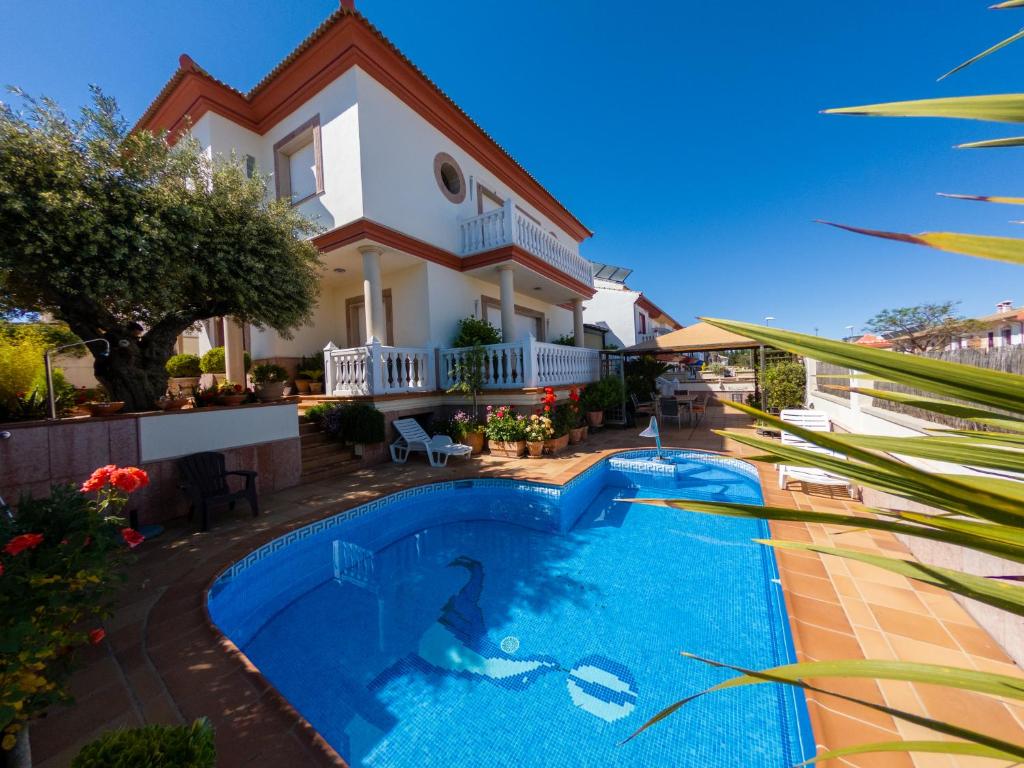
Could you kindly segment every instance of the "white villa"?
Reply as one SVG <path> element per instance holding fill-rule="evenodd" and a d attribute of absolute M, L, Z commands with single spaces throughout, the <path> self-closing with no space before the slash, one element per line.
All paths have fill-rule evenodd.
<path fill-rule="evenodd" d="M 584 302 L 584 318 L 588 323 L 608 327 L 607 343 L 622 347 L 627 347 L 650 340 L 665 333 L 680 329 L 684 326 L 662 310 L 640 291 L 630 289 L 625 282 L 632 270 L 617 266 L 593 263 L 593 270 L 595 291 L 593 296 Z"/>
<path fill-rule="evenodd" d="M 486 318 L 502 331 L 502 343 L 489 348 L 488 388 L 510 394 L 538 387 L 582 384 L 598 378 L 599 352 L 584 347 L 584 302 L 596 294 L 591 263 L 580 255 L 580 243 L 593 234 L 356 10 L 350 0 L 343 0 L 340 7 L 247 94 L 220 82 L 184 54 L 177 70 L 139 121 L 139 127 L 178 132 L 188 127 L 210 155 L 237 153 L 251 167 L 272 171 L 277 196 L 286 198 L 323 228 L 315 240 L 325 264 L 320 302 L 313 322 L 287 341 L 274 332 L 242 327 L 230 319 L 211 323 L 200 333 L 199 352 L 224 344 L 230 379 L 240 380 L 243 346 L 256 361 L 275 361 L 293 370 L 300 356 L 325 350 L 325 392 L 328 396 L 386 398 L 442 393 L 451 383 L 453 364 L 461 352 L 450 348 L 458 320 L 470 316 Z M 576 347 L 548 343 L 564 334 L 574 337 Z"/>
<path fill-rule="evenodd" d="M 1024 307 L 1014 307 L 1012 301 L 1006 300 L 997 304 L 995 313 L 974 319 L 981 325 L 978 329 L 953 340 L 947 348 L 952 349 L 962 348 L 987 349 L 1024 345 Z"/>

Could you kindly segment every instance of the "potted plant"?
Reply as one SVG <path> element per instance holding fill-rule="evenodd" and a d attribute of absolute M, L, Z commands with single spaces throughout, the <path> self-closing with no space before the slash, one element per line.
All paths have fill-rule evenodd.
<path fill-rule="evenodd" d="M 525 454 L 526 450 L 526 418 L 520 414 L 516 414 L 511 406 L 502 406 L 496 409 L 491 406 L 487 406 L 487 417 L 485 429 L 491 455 L 509 458 L 516 458 Z"/>
<path fill-rule="evenodd" d="M 179 389 L 175 392 L 169 391 L 156 402 L 156 406 L 161 410 L 168 411 L 181 409 L 189 402 L 190 398 Z"/>
<path fill-rule="evenodd" d="M 534 413 L 527 421 L 524 432 L 529 458 L 539 458 L 543 455 L 546 441 L 550 439 L 554 433 L 551 419 L 546 415 Z"/>
<path fill-rule="evenodd" d="M 476 419 L 462 410 L 456 412 L 447 427 L 448 434 L 453 439 L 472 448 L 472 455 L 477 455 L 481 453 L 485 446 L 486 437 L 483 426 Z"/>
<path fill-rule="evenodd" d="M 170 385 L 184 396 L 190 396 L 199 383 L 202 372 L 200 359 L 197 355 L 189 354 L 179 354 L 171 357 L 164 366 L 170 378 Z"/>
<path fill-rule="evenodd" d="M 570 440 L 570 432 L 574 425 L 576 417 L 572 410 L 572 405 L 569 401 L 555 406 L 551 418 L 554 433 L 545 446 L 547 452 L 554 454 L 562 452 L 568 447 Z"/>
<path fill-rule="evenodd" d="M 314 354 L 300 357 L 299 359 L 295 381 L 296 389 L 299 394 L 310 394 L 310 383 L 313 379 L 309 372 L 316 372 L 321 374 L 316 380 L 318 381 L 322 379 L 322 373 L 324 369 L 324 361 L 323 354 Z"/>
<path fill-rule="evenodd" d="M 82 404 L 85 409 L 89 412 L 90 416 L 97 417 L 102 417 L 112 415 L 117 413 L 123 409 L 125 405 L 125 401 L 110 401 L 107 392 L 102 388 L 97 388 L 94 392 L 94 398 Z"/>
<path fill-rule="evenodd" d="M 268 402 L 281 399 L 284 394 L 284 389 L 287 383 L 288 376 L 287 372 L 282 366 L 271 363 L 264 363 L 254 366 L 252 373 L 252 379 L 255 386 L 256 397 L 262 402 Z"/>
<path fill-rule="evenodd" d="M 385 421 L 383 413 L 374 407 L 364 403 L 344 403 L 342 404 L 333 404 L 323 411 L 320 421 L 323 431 L 329 438 L 354 445 L 354 453 L 358 456 L 364 456 L 366 446 L 385 442 Z"/>
<path fill-rule="evenodd" d="M 323 386 L 322 381 L 324 374 L 323 370 L 317 369 L 306 369 L 299 372 L 301 376 L 304 375 L 309 394 L 317 395 L 322 393 Z"/>
<path fill-rule="evenodd" d="M 223 380 L 226 369 L 225 352 L 224 347 L 213 347 L 205 353 L 200 360 L 200 368 L 202 373 L 213 375 L 214 382 L 218 383 Z M 247 351 L 243 353 L 243 363 L 245 372 L 248 373 L 251 366 L 251 357 Z"/>
<path fill-rule="evenodd" d="M 621 380 L 615 376 L 607 376 L 584 388 L 581 397 L 581 404 L 586 415 L 587 421 L 592 428 L 600 427 L 603 423 L 605 410 L 613 407 L 621 402 L 624 394 Z"/>
<path fill-rule="evenodd" d="M 247 400 L 250 393 L 243 385 L 234 383 L 228 380 L 224 380 L 218 384 L 216 388 L 218 393 L 217 402 L 222 405 L 229 406 L 236 406 L 241 404 Z"/>
<path fill-rule="evenodd" d="M 578 391 L 575 387 L 570 390 L 569 397 L 569 403 L 566 404 L 568 413 L 568 418 L 570 426 L 569 433 L 569 440 L 570 444 L 577 444 L 581 442 L 585 439 L 587 432 L 587 427 L 584 421 L 583 411 L 580 405 L 580 396 Z"/>

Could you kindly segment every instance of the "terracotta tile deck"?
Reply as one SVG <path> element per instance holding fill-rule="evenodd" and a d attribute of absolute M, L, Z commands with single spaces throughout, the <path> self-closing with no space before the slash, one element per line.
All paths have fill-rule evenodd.
<path fill-rule="evenodd" d="M 404 466 L 383 465 L 327 481 L 292 488 L 264 498 L 262 516 L 253 522 L 245 511 L 219 518 L 210 532 L 202 534 L 180 525 L 141 548 L 116 614 L 107 624 L 107 641 L 86 652 L 85 665 L 72 681 L 76 704 L 52 710 L 48 717 L 32 726 L 32 748 L 37 768 L 66 767 L 82 745 L 110 727 L 148 723 L 181 723 L 205 714 L 216 727 L 220 766 L 338 766 L 331 752 L 243 659 L 207 625 L 202 592 L 222 568 L 263 543 L 295 527 L 404 487 L 444 479 L 475 476 L 515 477 L 563 483 L 612 450 L 650 444 L 630 431 L 608 429 L 590 438 L 581 451 L 539 461 L 482 458 L 471 462 L 454 460 L 448 469 L 431 469 L 417 457 Z M 798 656 L 803 660 L 859 657 L 927 661 L 1020 675 L 1019 669 L 951 596 L 866 565 L 787 550 L 777 555 Z M 952 721 L 1006 739 L 1024 742 L 1024 706 L 971 694 L 900 682 L 826 681 L 833 690 Z M 829 748 L 899 738 L 939 738 L 935 734 L 833 697 L 812 694 L 808 702 L 817 744 Z M 886 532 L 846 532 L 820 525 L 772 523 L 772 536 L 909 556 L 902 544 Z M 744 455 L 744 450 L 710 432 L 714 427 L 745 427 L 744 417 L 713 410 L 699 429 L 666 430 L 664 444 Z M 833 761 L 830 765 L 908 767 L 997 766 L 997 762 L 940 756 L 888 754 Z M 798 492 L 778 491 L 772 468 L 761 468 L 766 503 L 827 510 L 856 510 L 855 502 Z"/>

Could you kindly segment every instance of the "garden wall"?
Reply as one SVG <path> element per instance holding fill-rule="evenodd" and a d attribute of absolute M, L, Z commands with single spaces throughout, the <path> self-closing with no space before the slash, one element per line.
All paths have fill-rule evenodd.
<path fill-rule="evenodd" d="M 285 403 L 121 415 L 102 418 L 74 418 L 51 422 L 26 422 L 2 426 L 12 438 L 0 441 L 0 495 L 14 505 L 21 494 L 46 495 L 54 483 L 82 483 L 96 467 L 108 464 L 140 466 L 150 474 L 150 485 L 133 495 L 128 509 L 137 512 L 140 524 L 160 522 L 187 514 L 187 505 L 178 486 L 179 480 L 175 459 L 183 455 L 211 449 L 225 453 L 229 469 L 249 469 L 257 471 L 259 492 L 266 493 L 297 485 L 302 468 L 296 403 Z"/>

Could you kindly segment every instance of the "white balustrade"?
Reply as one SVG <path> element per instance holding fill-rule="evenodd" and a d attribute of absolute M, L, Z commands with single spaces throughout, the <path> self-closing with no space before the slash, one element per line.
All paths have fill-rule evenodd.
<path fill-rule="evenodd" d="M 532 336 L 520 341 L 486 346 L 482 369 L 484 390 L 538 387 L 588 383 L 600 378 L 598 350 L 537 342 Z M 449 389 L 460 381 L 462 368 L 472 364 L 472 347 L 441 349 L 439 379 L 441 389 Z"/>
<path fill-rule="evenodd" d="M 460 222 L 461 254 L 465 256 L 493 249 L 505 245 L 517 245 L 563 273 L 588 286 L 593 286 L 591 263 L 519 211 L 512 199 L 507 199 L 501 209 L 492 210 Z"/>
<path fill-rule="evenodd" d="M 374 339 L 365 346 L 341 349 L 330 343 L 324 350 L 325 374 L 325 392 L 330 395 L 341 396 L 378 395 L 432 391 L 436 388 L 433 372 L 433 351 L 425 348 L 393 347 L 382 345 Z"/>

